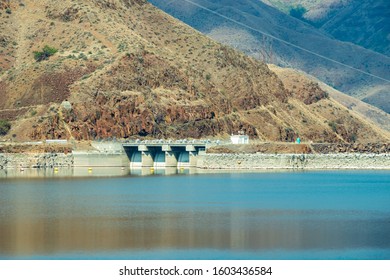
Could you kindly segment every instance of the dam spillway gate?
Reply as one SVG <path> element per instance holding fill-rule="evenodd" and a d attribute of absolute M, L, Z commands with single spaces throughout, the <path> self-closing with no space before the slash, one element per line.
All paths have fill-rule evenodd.
<path fill-rule="evenodd" d="M 182 143 L 174 142 L 173 143 L 167 142 L 163 142 L 157 143 L 153 142 L 147 143 L 122 143 L 123 147 L 129 159 L 131 169 L 138 168 L 148 167 L 157 169 L 162 168 L 170 168 L 174 167 L 179 169 L 183 168 L 196 167 L 197 155 L 205 151 L 207 143 L 203 142 Z"/>

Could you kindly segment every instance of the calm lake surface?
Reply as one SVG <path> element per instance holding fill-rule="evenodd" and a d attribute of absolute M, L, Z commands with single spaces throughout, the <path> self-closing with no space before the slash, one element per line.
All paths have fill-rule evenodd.
<path fill-rule="evenodd" d="M 194 174 L 166 176 L 82 177 L 70 177 L 54 178 L 46 174 L 27 179 L 15 178 L 0 178 L 0 259 L 390 259 L 390 171 L 327 171 L 321 172 L 226 173 L 216 174 Z"/>

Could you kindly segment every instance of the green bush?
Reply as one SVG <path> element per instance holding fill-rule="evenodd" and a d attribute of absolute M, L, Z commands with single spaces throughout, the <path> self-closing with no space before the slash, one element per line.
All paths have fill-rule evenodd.
<path fill-rule="evenodd" d="M 10 129 L 11 128 L 11 124 L 6 120 L 0 120 L 0 135 L 6 135 Z"/>
<path fill-rule="evenodd" d="M 51 56 L 58 52 L 58 50 L 52 47 L 50 47 L 47 45 L 45 45 L 42 51 L 34 51 L 34 57 L 37 62 L 39 62 L 45 60 L 46 60 Z"/>

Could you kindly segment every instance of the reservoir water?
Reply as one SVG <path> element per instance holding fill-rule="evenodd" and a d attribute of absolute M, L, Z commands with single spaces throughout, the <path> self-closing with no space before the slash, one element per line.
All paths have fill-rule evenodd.
<path fill-rule="evenodd" d="M 53 178 L 46 173 L 34 178 L 0 178 L 0 259 L 390 259 L 390 171 L 323 171 L 312 172 L 233 173 L 176 175 L 170 176 L 74 177 Z"/>

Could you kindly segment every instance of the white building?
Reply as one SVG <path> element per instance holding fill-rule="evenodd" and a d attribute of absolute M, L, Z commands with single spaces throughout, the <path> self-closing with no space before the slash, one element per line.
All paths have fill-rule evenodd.
<path fill-rule="evenodd" d="M 231 139 L 232 144 L 249 144 L 249 136 L 247 135 L 231 135 L 230 139 Z"/>

